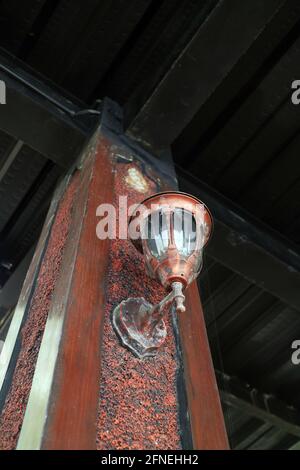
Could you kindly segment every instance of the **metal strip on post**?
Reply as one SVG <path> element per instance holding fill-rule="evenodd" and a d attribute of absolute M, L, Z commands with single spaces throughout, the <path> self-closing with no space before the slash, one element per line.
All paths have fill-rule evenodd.
<path fill-rule="evenodd" d="M 220 86 L 221 82 L 227 78 L 235 69 L 241 60 L 257 41 L 261 44 L 260 49 L 268 49 L 264 41 L 264 34 L 270 23 L 277 17 L 277 21 L 283 16 L 284 4 L 289 2 L 282 0 L 265 0 L 263 6 L 260 0 L 248 2 L 228 2 L 224 0 L 210 3 L 215 8 L 208 8 L 206 20 L 201 23 L 198 29 L 171 66 L 159 80 L 155 74 L 149 78 L 149 87 L 138 87 L 136 91 L 126 104 L 125 108 L 129 134 L 134 136 L 139 142 L 146 143 L 156 149 L 162 149 L 172 144 L 196 114 L 211 97 Z M 253 64 L 259 62 L 266 51 L 264 50 L 253 58 L 251 54 L 248 67 L 254 69 Z M 195 134 L 198 135 L 199 125 Z M 290 16 L 295 12 L 289 11 Z M 238 82 L 242 79 L 238 76 Z M 224 100 L 222 96 L 220 102 Z"/>
<path fill-rule="evenodd" d="M 109 182 L 108 173 L 113 177 L 110 166 L 106 164 L 105 154 L 106 148 L 103 139 L 97 144 L 98 135 L 90 145 L 90 152 L 84 161 L 76 184 L 77 188 L 71 225 L 62 261 L 62 268 L 54 293 L 39 353 L 24 420 L 19 438 L 17 449 L 63 448 L 92 448 L 96 445 L 93 420 L 84 426 L 82 421 L 88 420 L 94 403 L 94 423 L 97 416 L 99 373 L 99 343 L 97 333 L 101 324 L 101 312 L 93 313 L 92 303 L 97 301 L 97 306 L 103 305 L 104 300 L 98 302 L 99 296 L 104 294 L 100 286 L 100 272 L 105 269 L 104 253 L 107 243 L 102 243 L 102 249 L 98 249 L 94 220 L 95 211 L 98 201 L 96 188 L 100 187 L 103 175 L 107 173 L 106 182 Z M 89 294 L 78 296 L 83 283 L 87 282 L 89 278 Z M 86 331 L 88 339 L 82 336 L 80 340 L 77 334 L 87 327 L 86 322 L 90 325 L 90 336 Z M 75 425 L 74 408 L 82 413 L 77 415 L 79 422 Z M 108 193 L 106 200 L 110 200 L 111 184 L 107 184 Z M 66 348 L 74 348 L 71 355 L 63 352 Z M 77 355 L 80 363 L 85 362 L 78 371 Z M 92 315 L 98 326 L 93 325 Z M 92 250 L 93 254 L 88 254 L 86 250 Z M 82 280 L 82 272 L 87 273 Z M 87 432 L 82 434 L 83 426 Z M 84 348 L 89 354 L 83 353 Z M 59 380 L 54 377 L 60 376 Z"/>
<path fill-rule="evenodd" d="M 43 229 L 27 274 L 24 283 L 6 339 L 0 355 L 0 409 L 3 406 L 7 392 L 10 386 L 19 348 L 18 341 L 20 330 L 25 320 L 35 288 L 36 281 L 41 264 L 46 248 L 52 225 L 59 202 L 67 183 L 69 177 L 66 177 L 59 186 L 53 197 Z"/>

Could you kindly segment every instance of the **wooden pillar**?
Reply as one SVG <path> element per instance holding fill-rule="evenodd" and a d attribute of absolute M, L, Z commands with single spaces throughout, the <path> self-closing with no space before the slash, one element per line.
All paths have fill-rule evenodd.
<path fill-rule="evenodd" d="M 172 314 L 167 321 L 168 336 L 165 344 L 156 357 L 140 360 L 120 345 L 111 324 L 111 313 L 118 303 L 129 296 L 142 296 L 153 303 L 162 299 L 165 293 L 162 287 L 147 276 L 142 257 L 127 239 L 100 240 L 96 233 L 98 206 L 103 203 L 113 204 L 118 214 L 120 206 L 119 196 L 127 196 L 129 204 L 138 203 L 153 193 L 176 188 L 176 181 L 171 163 L 162 162 L 140 148 L 122 133 L 122 117 L 118 108 L 108 100 L 104 101 L 101 125 L 82 156 L 80 167 L 66 176 L 56 193 L 17 307 L 18 316 L 10 335 L 10 342 L 0 360 L 2 368 L 0 434 L 1 448 L 36 449 L 223 449 L 228 447 L 221 406 L 208 344 L 202 310 L 196 282 L 187 291 L 187 312 L 178 319 Z"/>

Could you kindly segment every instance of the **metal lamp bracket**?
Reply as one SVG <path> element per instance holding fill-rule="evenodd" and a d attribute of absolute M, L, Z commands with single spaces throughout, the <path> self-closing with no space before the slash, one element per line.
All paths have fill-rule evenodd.
<path fill-rule="evenodd" d="M 171 286 L 172 290 L 161 302 L 153 306 L 143 298 L 129 298 L 123 301 L 114 309 L 112 319 L 113 325 L 123 345 L 132 351 L 137 357 L 142 358 L 154 356 L 165 340 L 167 333 L 166 325 L 163 318 L 170 310 L 173 303 L 177 312 L 185 312 L 184 301 L 185 298 L 182 292 L 183 284 L 180 282 L 173 282 Z"/>

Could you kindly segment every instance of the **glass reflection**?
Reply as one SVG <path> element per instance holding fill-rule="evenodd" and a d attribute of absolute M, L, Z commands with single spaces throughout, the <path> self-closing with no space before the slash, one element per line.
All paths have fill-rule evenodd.
<path fill-rule="evenodd" d="M 196 247 L 196 221 L 192 213 L 188 211 L 181 208 L 175 208 L 173 215 L 173 225 L 174 241 L 178 250 L 181 255 L 186 256 L 190 256 Z"/>
<path fill-rule="evenodd" d="M 148 239 L 148 246 L 152 255 L 158 258 L 162 256 L 167 252 L 169 241 L 169 237 L 168 220 L 165 213 L 161 211 L 155 211 L 148 216 L 146 220 L 146 227 L 147 231 L 146 236 Z"/>
<path fill-rule="evenodd" d="M 171 215 L 171 222 L 166 213 L 160 210 L 153 212 L 147 217 L 145 227 L 145 235 L 151 254 L 157 258 L 159 258 L 166 254 L 169 242 L 171 240 L 170 231 L 171 229 L 173 232 L 173 239 L 179 253 L 183 256 L 190 256 L 196 248 L 196 240 L 197 236 L 196 227 L 196 221 L 192 213 L 181 208 L 175 208 Z"/>

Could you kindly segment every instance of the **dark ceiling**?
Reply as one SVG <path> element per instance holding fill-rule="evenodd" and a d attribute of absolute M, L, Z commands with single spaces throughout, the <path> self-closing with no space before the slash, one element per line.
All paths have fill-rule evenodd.
<path fill-rule="evenodd" d="M 74 101 L 78 107 L 93 107 L 97 99 L 108 96 L 124 107 L 128 132 L 159 155 L 162 149 L 171 147 L 181 184 L 181 174 L 194 181 L 190 191 L 204 183 L 241 208 L 283 236 L 291 252 L 299 255 L 300 233 L 300 167 L 299 158 L 300 130 L 300 108 L 291 103 L 291 82 L 300 78 L 300 2 L 296 0 L 196 0 L 133 1 L 63 0 L 0 0 L 0 48 L 19 59 L 55 89 Z M 230 260 L 213 257 L 210 252 L 200 280 L 200 287 L 214 361 L 218 374 L 227 424 L 232 446 L 236 448 L 290 448 L 300 440 L 300 397 L 299 371 L 291 362 L 291 341 L 300 337 L 300 312 L 249 274 L 236 270 Z M 11 136 L 0 131 L 0 247 L 2 284 L 35 241 L 41 228 L 53 189 L 63 167 L 23 142 L 18 135 Z M 231 397 L 230 384 L 235 376 L 239 382 L 236 399 Z M 278 400 L 273 412 L 268 406 L 270 397 Z"/>

